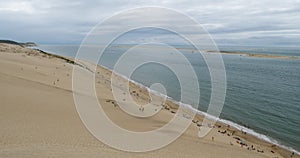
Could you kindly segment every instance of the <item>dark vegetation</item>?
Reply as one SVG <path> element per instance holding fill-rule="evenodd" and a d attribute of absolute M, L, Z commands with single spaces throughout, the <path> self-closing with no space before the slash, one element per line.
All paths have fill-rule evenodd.
<path fill-rule="evenodd" d="M 24 47 L 29 47 L 38 46 L 33 42 L 20 43 L 15 41 L 9 40 L 0 40 L 0 43 L 12 44 L 17 45 Z"/>

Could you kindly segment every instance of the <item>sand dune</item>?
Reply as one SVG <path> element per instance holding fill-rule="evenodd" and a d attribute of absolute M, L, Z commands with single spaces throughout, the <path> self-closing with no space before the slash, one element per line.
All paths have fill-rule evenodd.
<path fill-rule="evenodd" d="M 202 120 L 202 116 L 197 116 L 186 132 L 178 139 L 166 147 L 152 152 L 142 153 L 132 153 L 120 151 L 112 148 L 99 141 L 90 134 L 85 127 L 79 117 L 74 105 L 71 81 L 73 66 L 79 66 L 60 58 L 54 57 L 31 49 L 9 44 L 0 44 L 0 85 L 1 89 L 0 94 L 0 157 L 81 157 L 178 157 L 217 158 L 221 157 L 226 158 L 239 157 L 250 158 L 279 157 L 277 158 L 289 157 L 291 152 L 258 139 L 252 136 L 232 128 L 227 129 L 226 125 L 218 123 L 205 138 L 197 138 L 198 129 L 197 122 Z M 135 131 L 147 131 L 159 128 L 169 121 L 173 117 L 177 107 L 174 103 L 167 101 L 163 108 L 157 115 L 144 119 L 134 117 L 127 114 L 118 107 L 112 95 L 109 81 L 111 72 L 104 68 L 98 67 L 96 74 L 96 89 L 99 101 L 106 113 L 111 119 L 115 123 L 124 128 Z M 131 83 L 130 88 L 132 97 L 138 102 L 142 104 L 146 103 L 150 99 L 147 90 Z M 238 138 L 246 141 L 248 146 L 241 146 L 240 142 L 236 139 Z"/>

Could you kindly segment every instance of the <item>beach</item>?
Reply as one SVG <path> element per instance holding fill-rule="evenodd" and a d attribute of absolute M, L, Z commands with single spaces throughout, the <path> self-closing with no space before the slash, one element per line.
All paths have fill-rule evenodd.
<path fill-rule="evenodd" d="M 99 141 L 90 134 L 80 119 L 74 104 L 72 90 L 72 74 L 73 66 L 80 66 L 84 68 L 88 66 L 83 63 L 76 64 L 72 59 L 50 55 L 37 50 L 10 44 L 0 44 L 0 84 L 1 88 L 0 95 L 0 128 L 0 157 L 204 157 L 221 157 L 225 158 L 238 157 L 261 158 L 266 157 L 275 158 L 290 157 L 292 152 L 288 150 L 257 138 L 249 134 L 219 122 L 213 126 L 209 134 L 203 138 L 198 138 L 199 124 L 204 116 L 197 115 L 188 129 L 181 137 L 169 145 L 161 149 L 155 151 L 143 153 L 132 153 L 120 151 L 112 148 Z M 106 68 L 98 66 L 96 74 L 96 88 L 98 99 L 106 113 L 113 122 L 123 128 L 134 131 L 149 131 L 161 127 L 173 118 L 178 106 L 169 100 L 164 104 L 163 108 L 157 115 L 144 119 L 139 118 L 128 115 L 118 107 L 112 95 L 110 84 L 111 71 Z M 149 99 L 148 90 L 131 82 L 130 89 L 133 97 L 137 102 L 146 103 Z M 295 155 L 292 157 L 299 157 L 299 155 Z"/>

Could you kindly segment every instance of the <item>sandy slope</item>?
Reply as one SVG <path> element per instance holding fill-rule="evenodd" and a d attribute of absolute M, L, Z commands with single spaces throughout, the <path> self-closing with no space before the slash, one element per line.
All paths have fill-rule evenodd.
<path fill-rule="evenodd" d="M 201 139 L 197 137 L 198 127 L 193 123 L 185 133 L 177 140 L 165 148 L 151 152 L 143 153 L 133 153 L 123 152 L 112 148 L 102 143 L 92 136 L 86 129 L 80 119 L 76 111 L 73 99 L 71 85 L 72 69 L 73 65 L 61 59 L 54 58 L 29 49 L 7 44 L 0 44 L 0 143 L 0 157 L 78 157 L 189 157 L 201 157 L 205 158 L 210 157 L 222 157 L 226 158 L 239 157 L 249 158 L 260 157 L 289 157 L 290 152 L 276 147 L 271 147 L 271 144 L 259 140 L 251 136 L 242 134 L 234 129 L 230 129 L 231 133 L 235 131 L 234 135 L 246 140 L 248 145 L 253 145 L 257 149 L 264 150 L 264 153 L 259 153 L 255 150 L 247 150 L 247 147 L 241 147 L 232 136 L 219 133 L 218 130 L 225 130 L 226 126 L 216 127 L 204 138 Z M 147 119 L 136 118 L 128 115 L 117 106 L 112 103 L 113 99 L 111 92 L 109 79 L 111 72 L 105 69 L 98 67 L 97 72 L 96 85 L 98 97 L 106 113 L 115 123 L 124 128 L 136 131 L 148 131 L 161 127 L 175 115 L 170 112 L 176 110 L 176 106 L 169 102 L 166 105 L 167 109 L 161 110 L 158 114 Z M 130 90 L 139 92 L 139 96 L 133 96 L 138 102 L 143 103 L 147 102 L 148 93 L 144 90 L 132 84 Z M 196 120 L 202 120 L 199 115 Z M 271 153 L 272 149 L 276 153 Z M 213 135 L 214 141 L 211 140 Z M 233 145 L 229 145 L 231 141 Z"/>

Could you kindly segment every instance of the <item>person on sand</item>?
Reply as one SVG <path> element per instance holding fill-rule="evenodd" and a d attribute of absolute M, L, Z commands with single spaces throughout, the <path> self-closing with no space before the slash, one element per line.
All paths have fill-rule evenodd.
<path fill-rule="evenodd" d="M 293 157 L 295 153 L 293 151 L 290 157 L 292 158 Z"/>
<path fill-rule="evenodd" d="M 139 109 L 139 111 L 143 111 L 142 112 L 144 111 L 144 107 L 141 106 Z"/>
<path fill-rule="evenodd" d="M 214 141 L 214 136 L 212 136 L 212 141 Z"/>
<path fill-rule="evenodd" d="M 243 128 L 241 131 L 243 135 L 244 133 L 246 135 L 247 134 L 244 130 L 243 132 Z"/>

